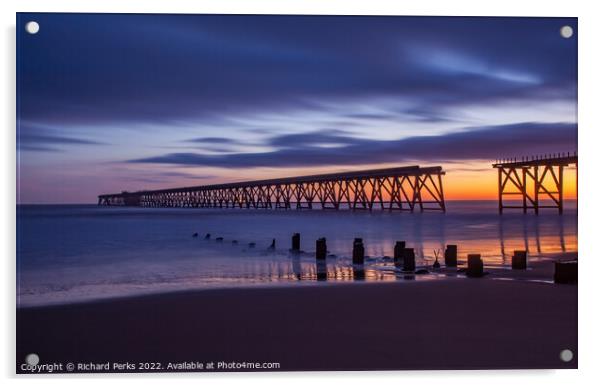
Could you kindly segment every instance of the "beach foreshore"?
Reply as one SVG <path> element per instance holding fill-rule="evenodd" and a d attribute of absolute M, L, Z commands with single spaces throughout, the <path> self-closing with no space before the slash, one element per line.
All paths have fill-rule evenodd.
<path fill-rule="evenodd" d="M 31 373 L 21 367 L 27 354 L 37 353 L 41 363 L 74 364 L 76 372 L 105 372 L 184 371 L 187 364 L 214 364 L 213 371 L 475 369 L 577 368 L 577 286 L 535 281 L 539 278 L 548 278 L 553 262 L 539 262 L 534 269 L 525 272 L 493 271 L 486 277 L 477 279 L 452 277 L 430 281 L 412 281 L 338 284 L 331 286 L 280 287 L 209 290 L 161 294 L 65 305 L 17 308 L 17 373 Z M 568 362 L 561 361 L 560 352 L 569 348 L 575 356 Z M 131 363 L 135 369 L 113 369 L 115 363 Z M 99 369 L 88 364 L 107 364 L 109 370 Z M 240 363 L 253 363 L 257 365 L 241 367 Z M 502 280 L 514 276 L 517 280 Z M 71 372 L 65 369 L 54 372 Z"/>

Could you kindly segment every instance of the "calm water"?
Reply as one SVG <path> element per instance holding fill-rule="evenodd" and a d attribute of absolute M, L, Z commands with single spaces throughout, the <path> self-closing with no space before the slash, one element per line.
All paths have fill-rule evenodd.
<path fill-rule="evenodd" d="M 329 283 L 359 279 L 350 262 L 353 237 L 363 237 L 367 256 L 363 280 L 404 280 L 404 276 L 396 271 L 390 259 L 395 240 L 404 240 L 416 250 L 418 266 L 432 264 L 436 251 L 444 249 L 445 244 L 458 244 L 460 262 L 467 252 L 481 253 L 487 266 L 506 265 L 514 249 L 527 249 L 531 257 L 540 258 L 558 253 L 577 251 L 577 214 L 575 202 L 568 202 L 563 217 L 552 211 L 537 216 L 514 212 L 498 216 L 496 202 L 448 202 L 448 213 L 418 213 L 302 211 L 114 208 L 91 206 L 17 206 L 17 247 L 18 305 L 38 305 L 166 291 L 265 284 L 313 285 L 326 278 Z M 315 239 L 326 236 L 330 255 L 325 267 L 315 267 Z M 288 250 L 293 232 L 301 232 L 301 247 L 305 254 L 291 255 Z M 276 250 L 268 250 L 272 238 L 276 238 Z M 211 233 L 211 240 L 204 240 L 205 233 Z M 223 242 L 217 242 L 214 237 L 224 237 Z M 194 232 L 200 233 L 198 238 L 191 237 Z M 257 243 L 255 248 L 248 247 L 251 242 Z M 418 278 L 433 279 L 432 275 Z"/>

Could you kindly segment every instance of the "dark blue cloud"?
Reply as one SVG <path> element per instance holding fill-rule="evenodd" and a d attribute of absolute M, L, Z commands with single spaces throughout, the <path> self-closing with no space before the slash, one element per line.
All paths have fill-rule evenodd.
<path fill-rule="evenodd" d="M 211 121 L 242 112 L 285 111 L 298 107 L 324 108 L 318 102 L 360 97 L 367 99 L 384 96 L 403 99 L 425 108 L 415 116 L 419 120 L 441 120 L 440 109 L 471 103 L 513 99 L 576 99 L 576 61 L 577 39 L 562 39 L 557 30 L 566 23 L 576 28 L 575 18 L 370 17 L 214 15 L 144 15 L 18 14 L 18 76 L 20 117 L 34 122 L 88 124 L 123 122 L 175 124 L 188 119 Z M 33 18 L 41 24 L 40 33 L 31 36 L 23 33 L 23 24 Z"/>
<path fill-rule="evenodd" d="M 202 137 L 200 138 L 196 138 L 187 140 L 186 142 L 196 143 L 207 144 L 236 144 L 239 142 L 238 141 L 231 138 L 215 137 Z"/>
<path fill-rule="evenodd" d="M 454 160 L 490 159 L 498 157 L 518 157 L 540 153 L 571 152 L 576 150 L 577 125 L 572 123 L 548 123 L 526 122 L 517 124 L 469 128 L 460 132 L 437 136 L 422 136 L 390 141 L 363 139 L 348 136 L 342 131 L 319 133 L 312 133 L 315 141 L 305 135 L 284 135 L 273 138 L 270 143 L 280 148 L 271 152 L 210 155 L 191 153 L 175 153 L 153 157 L 132 160 L 128 162 L 229 168 L 280 167 L 308 167 L 328 165 L 361 165 L 377 163 L 403 162 L 417 160 L 429 160 L 429 162 L 440 162 Z M 336 142 L 344 145 L 332 148 L 319 146 L 321 142 L 329 143 Z"/>
<path fill-rule="evenodd" d="M 350 136 L 350 132 L 338 129 L 330 129 L 326 128 L 321 130 L 309 132 L 279 135 L 271 138 L 267 141 L 267 144 L 279 148 L 300 148 L 320 146 L 325 146 L 338 145 L 336 146 L 351 145 L 361 143 L 364 141 Z"/>
<path fill-rule="evenodd" d="M 30 151 L 49 151 L 53 152 L 60 151 L 66 146 L 81 145 L 105 145 L 105 143 L 74 137 L 67 136 L 59 134 L 52 130 L 26 126 L 21 126 L 17 137 L 18 145 L 18 149 Z"/>
<path fill-rule="evenodd" d="M 173 178 L 181 178 L 198 180 L 214 178 L 217 176 L 211 175 L 206 175 L 192 174 L 174 171 L 154 171 L 151 176 L 146 176 L 143 172 L 141 175 L 140 171 L 136 171 L 136 172 L 120 177 L 119 180 L 130 182 L 146 183 L 151 184 L 166 184 L 173 181 Z"/>

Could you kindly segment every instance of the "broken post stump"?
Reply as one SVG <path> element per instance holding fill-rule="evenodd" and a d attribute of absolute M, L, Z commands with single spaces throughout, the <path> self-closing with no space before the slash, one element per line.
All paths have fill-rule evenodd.
<path fill-rule="evenodd" d="M 320 238 L 316 240 L 316 259 L 319 260 L 324 260 L 326 259 L 327 251 L 326 238 Z"/>
<path fill-rule="evenodd" d="M 363 242 L 361 238 L 355 238 L 354 240 L 353 247 L 353 251 L 352 258 L 353 264 L 362 265 L 364 264 L 364 247 Z"/>
<path fill-rule="evenodd" d="M 578 268 L 577 259 L 572 261 L 556 261 L 555 263 L 554 282 L 562 284 L 576 284 L 578 279 Z"/>
<path fill-rule="evenodd" d="M 457 265 L 457 245 L 448 245 L 446 246 L 445 255 L 445 265 L 449 267 L 456 267 Z"/>
<path fill-rule="evenodd" d="M 403 251 L 402 255 L 403 265 L 403 271 L 415 271 L 416 266 L 415 261 L 415 255 L 414 248 L 405 248 L 401 251 Z"/>
<path fill-rule="evenodd" d="M 524 250 L 515 250 L 513 255 L 512 258 L 512 269 L 517 270 L 526 270 L 527 268 L 527 252 Z"/>
<path fill-rule="evenodd" d="M 474 277 L 474 278 L 483 276 L 483 262 L 480 254 L 468 254 L 467 261 L 468 259 L 468 267 L 465 274 L 469 277 Z"/>
<path fill-rule="evenodd" d="M 298 233 L 294 233 L 292 237 L 292 251 L 298 252 L 300 249 L 300 234 Z"/>

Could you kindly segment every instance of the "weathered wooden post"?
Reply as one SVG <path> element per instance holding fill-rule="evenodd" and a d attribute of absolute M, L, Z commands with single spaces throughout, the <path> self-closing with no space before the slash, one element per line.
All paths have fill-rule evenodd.
<path fill-rule="evenodd" d="M 397 266 L 401 266 L 403 261 L 403 251 L 405 247 L 405 241 L 396 241 L 394 248 L 394 265 Z"/>
<path fill-rule="evenodd" d="M 564 284 L 577 283 L 578 281 L 578 264 L 576 259 L 572 261 L 556 261 L 555 264 L 554 283 L 560 283 Z"/>
<path fill-rule="evenodd" d="M 415 263 L 415 256 L 414 249 L 412 248 L 404 248 L 403 251 L 403 271 L 415 271 L 416 266 Z"/>
<path fill-rule="evenodd" d="M 292 251 L 296 252 L 300 251 L 300 234 L 298 233 L 294 233 L 292 237 Z"/>
<path fill-rule="evenodd" d="M 469 277 L 483 277 L 483 262 L 480 254 L 468 254 L 468 267 L 465 274 Z"/>
<path fill-rule="evenodd" d="M 353 264 L 362 265 L 364 264 L 364 247 L 363 242 L 361 238 L 356 238 L 354 239 L 353 248 L 353 253 L 352 258 Z"/>
<path fill-rule="evenodd" d="M 523 270 L 527 269 L 527 252 L 524 250 L 515 250 L 513 255 L 512 258 L 512 269 L 519 270 Z"/>
<path fill-rule="evenodd" d="M 457 265 L 457 245 L 448 245 L 446 246 L 445 255 L 445 265 L 449 267 L 456 267 Z"/>
<path fill-rule="evenodd" d="M 316 259 L 319 260 L 325 260 L 327 255 L 327 251 L 326 238 L 320 238 L 316 240 Z"/>
<path fill-rule="evenodd" d="M 276 240 L 274 239 L 273 238 L 271 245 L 270 244 L 269 249 L 273 250 L 274 249 L 275 249 L 276 244 Z"/>

